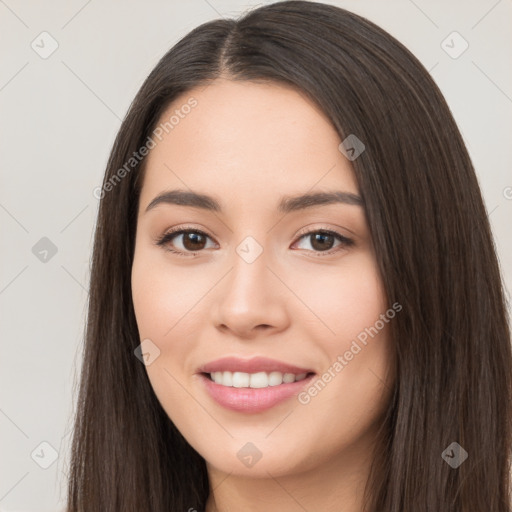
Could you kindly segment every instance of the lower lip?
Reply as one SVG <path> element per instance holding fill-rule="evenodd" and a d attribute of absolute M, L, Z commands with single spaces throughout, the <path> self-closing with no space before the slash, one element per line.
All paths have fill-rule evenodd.
<path fill-rule="evenodd" d="M 200 376 L 208 393 L 217 403 L 226 408 L 234 411 L 248 413 L 258 413 L 269 409 L 299 393 L 311 380 L 315 376 L 313 374 L 300 381 L 262 388 L 237 388 L 224 386 L 217 384 L 205 375 L 201 374 Z"/>

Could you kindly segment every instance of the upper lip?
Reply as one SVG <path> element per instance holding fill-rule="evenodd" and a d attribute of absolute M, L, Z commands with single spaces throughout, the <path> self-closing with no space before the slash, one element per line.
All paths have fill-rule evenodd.
<path fill-rule="evenodd" d="M 312 372 L 312 370 L 293 365 L 276 360 L 263 357 L 255 357 L 248 359 L 243 359 L 235 357 L 226 357 L 209 362 L 198 369 L 198 371 L 204 373 L 211 373 L 221 371 L 242 372 L 246 373 L 269 372 L 277 371 L 276 372 L 297 374 L 308 373 Z"/>

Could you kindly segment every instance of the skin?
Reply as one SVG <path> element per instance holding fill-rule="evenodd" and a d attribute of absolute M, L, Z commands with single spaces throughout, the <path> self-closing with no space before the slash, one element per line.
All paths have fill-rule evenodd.
<path fill-rule="evenodd" d="M 387 323 L 309 403 L 303 405 L 294 397 L 256 415 L 231 411 L 217 404 L 204 390 L 196 371 L 201 365 L 225 356 L 264 356 L 314 370 L 320 376 L 345 352 L 360 332 L 373 325 L 388 308 L 363 207 L 351 204 L 323 205 L 283 215 L 276 210 L 281 196 L 333 190 L 360 194 L 351 164 L 339 150 L 340 137 L 323 112 L 300 92 L 288 86 L 217 79 L 206 87 L 195 88 L 176 99 L 161 118 L 163 122 L 192 96 L 199 102 L 149 153 L 140 197 L 132 281 L 133 301 L 141 340 L 149 338 L 161 352 L 146 368 L 150 382 L 164 410 L 189 442 L 206 460 L 211 490 L 206 511 L 297 511 L 310 510 L 360 512 L 376 429 L 389 401 L 394 379 L 392 350 Z M 149 203 L 164 191 L 178 188 L 208 194 L 220 201 L 222 212 L 211 212 L 183 205 L 161 204 L 146 212 Z M 190 256 L 193 246 L 180 234 L 166 245 L 190 255 L 179 256 L 154 242 L 171 228 L 180 226 L 202 230 L 209 236 L 195 255 Z M 306 233 L 321 229 L 334 230 L 355 242 L 345 247 L 334 237 L 323 252 Z M 249 265 L 235 249 L 249 235 L 264 249 L 260 256 Z M 260 461 L 248 468 L 236 454 L 249 441 L 262 453 Z"/>

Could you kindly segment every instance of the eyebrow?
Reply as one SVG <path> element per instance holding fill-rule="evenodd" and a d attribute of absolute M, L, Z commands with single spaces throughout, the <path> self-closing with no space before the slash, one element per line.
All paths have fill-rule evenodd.
<path fill-rule="evenodd" d="M 334 191 L 328 192 L 307 193 L 297 196 L 286 196 L 282 198 L 278 205 L 278 211 L 282 213 L 288 213 L 302 210 L 322 205 L 336 204 L 340 203 L 344 204 L 362 206 L 363 202 L 362 198 L 358 195 L 350 192 Z M 215 212 L 222 212 L 222 208 L 217 200 L 210 196 L 203 194 L 190 191 L 180 190 L 172 190 L 161 193 L 150 202 L 145 211 L 147 212 L 161 204 L 172 204 L 197 208 Z"/>

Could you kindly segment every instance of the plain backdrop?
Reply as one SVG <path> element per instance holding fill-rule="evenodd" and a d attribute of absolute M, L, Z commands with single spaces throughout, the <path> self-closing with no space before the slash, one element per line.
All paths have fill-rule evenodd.
<path fill-rule="evenodd" d="M 206 21 L 222 17 L 232 17 L 263 3 L 219 0 L 162 1 L 64 0 L 35 1 L 0 0 L 0 182 L 1 257 L 0 274 L 1 347 L 0 356 L 0 511 L 57 511 L 64 507 L 70 433 L 83 338 L 92 240 L 98 205 L 92 191 L 101 184 L 109 152 L 122 119 L 141 84 L 162 55 L 193 28 Z M 409 48 L 427 68 L 445 96 L 462 133 L 475 166 L 491 221 L 507 290 L 512 285 L 512 166 L 512 78 L 510 70 L 512 5 L 510 0 L 394 0 L 328 1 L 362 15 L 384 28 Z"/>

